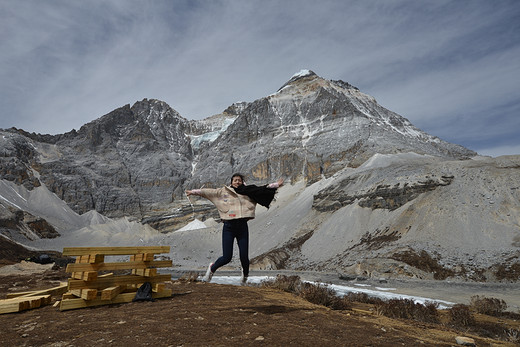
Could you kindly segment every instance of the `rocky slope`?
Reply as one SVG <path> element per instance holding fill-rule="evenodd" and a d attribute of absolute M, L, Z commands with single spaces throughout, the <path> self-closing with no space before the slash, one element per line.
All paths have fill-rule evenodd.
<path fill-rule="evenodd" d="M 359 168 L 342 170 L 329 179 L 325 179 L 304 190 L 273 214 L 261 216 L 254 222 L 260 233 L 256 246 L 257 261 L 262 267 L 303 269 L 310 268 L 326 271 L 344 271 L 372 277 L 402 275 L 431 279 L 444 279 L 450 277 L 477 280 L 510 280 L 519 278 L 520 216 L 518 208 L 520 200 L 520 155 L 495 159 L 478 157 L 471 160 L 457 161 L 408 153 L 393 155 L 376 155 Z"/>

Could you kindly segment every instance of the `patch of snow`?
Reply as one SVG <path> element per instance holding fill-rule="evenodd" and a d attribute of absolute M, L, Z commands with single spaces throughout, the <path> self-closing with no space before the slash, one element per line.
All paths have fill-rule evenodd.
<path fill-rule="evenodd" d="M 0 194 L 0 199 L 4 200 L 5 202 L 14 207 L 21 210 L 22 208 L 14 203 L 10 201 L 1 195 Z"/>
<path fill-rule="evenodd" d="M 279 94 L 283 91 L 287 89 L 293 88 L 293 86 L 291 85 L 286 85 L 284 86 L 274 93 L 271 94 L 266 97 L 269 98 L 275 96 Z"/>
<path fill-rule="evenodd" d="M 227 118 L 223 121 L 222 125 L 219 129 L 200 135 L 188 135 L 191 139 L 191 145 L 193 149 L 198 149 L 203 142 L 207 142 L 210 143 L 214 141 L 235 121 L 237 117 Z"/>
<path fill-rule="evenodd" d="M 185 226 L 178 230 L 177 230 L 178 232 L 182 231 L 186 231 L 193 230 L 202 229 L 207 227 L 205 223 L 197 219 L 195 219 L 195 220 L 189 223 Z"/>
<path fill-rule="evenodd" d="M 413 301 L 416 303 L 424 304 L 427 302 L 433 302 L 438 303 L 440 309 L 445 309 L 450 307 L 456 303 L 452 302 L 417 296 L 413 296 L 396 293 L 390 293 L 390 291 L 395 291 L 395 288 L 387 288 L 377 287 L 372 290 L 370 285 L 363 285 L 361 289 L 359 284 L 353 284 L 359 287 L 321 283 L 318 284 L 333 289 L 338 296 L 344 296 L 350 293 L 364 293 L 370 296 L 380 298 L 384 300 L 397 299 L 408 299 Z M 241 276 L 214 276 L 211 282 L 221 284 L 240 285 Z M 266 276 L 250 276 L 248 279 L 248 283 L 255 284 L 259 284 L 265 281 L 274 279 L 276 277 Z M 315 282 L 304 281 L 310 283 L 317 283 Z"/>
<path fill-rule="evenodd" d="M 424 304 L 427 302 L 433 302 L 438 303 L 440 309 L 445 309 L 455 304 L 455 303 L 447 301 L 442 300 L 438 300 L 429 298 L 417 296 L 412 296 L 403 294 L 395 293 L 390 293 L 389 290 L 394 290 L 389 288 L 387 289 L 379 288 L 371 289 L 365 288 L 361 289 L 359 288 L 341 285 L 331 284 L 327 286 L 334 290 L 338 295 L 343 296 L 349 293 L 364 293 L 370 296 L 380 298 L 384 300 L 397 299 L 406 299 L 414 301 L 416 303 Z"/>
<path fill-rule="evenodd" d="M 294 74 L 291 78 L 303 77 L 311 74 L 310 70 L 306 69 L 303 69 L 298 72 L 299 73 Z"/>

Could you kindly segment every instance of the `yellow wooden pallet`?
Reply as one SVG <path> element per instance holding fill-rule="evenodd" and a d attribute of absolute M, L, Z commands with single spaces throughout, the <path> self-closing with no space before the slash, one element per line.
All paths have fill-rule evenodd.
<path fill-rule="evenodd" d="M 149 247 L 78 247 L 64 248 L 63 255 L 68 256 L 76 256 L 76 263 L 68 265 L 66 271 L 71 273 L 71 277 L 68 281 L 68 292 L 63 295 L 59 310 L 67 310 L 95 306 L 128 302 L 132 301 L 139 286 L 146 282 L 151 282 L 153 289 L 152 298 L 164 298 L 172 295 L 172 289 L 165 289 L 165 282 L 171 281 L 171 275 L 157 274 L 157 268 L 172 266 L 172 260 L 154 261 L 154 254 L 169 253 L 170 246 Z M 113 256 L 130 255 L 129 261 L 121 262 L 104 262 L 106 256 Z M 117 275 L 110 274 L 100 275 L 98 271 L 115 271 L 117 270 L 131 270 L 131 275 Z"/>

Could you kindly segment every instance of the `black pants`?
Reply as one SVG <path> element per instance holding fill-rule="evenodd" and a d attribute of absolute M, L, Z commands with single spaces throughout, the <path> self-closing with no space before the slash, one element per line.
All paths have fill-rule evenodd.
<path fill-rule="evenodd" d="M 249 258 L 248 254 L 249 242 L 248 224 L 246 219 L 238 219 L 225 221 L 224 224 L 222 234 L 222 249 L 223 255 L 217 259 L 210 269 L 213 273 L 219 268 L 227 264 L 232 260 L 233 250 L 233 242 L 236 238 L 239 249 L 239 254 L 244 276 L 247 277 L 249 272 Z"/>

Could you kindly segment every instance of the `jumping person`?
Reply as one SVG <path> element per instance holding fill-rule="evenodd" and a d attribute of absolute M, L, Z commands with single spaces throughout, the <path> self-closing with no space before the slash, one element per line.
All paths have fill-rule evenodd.
<path fill-rule="evenodd" d="M 277 182 L 262 186 L 250 185 L 245 184 L 243 175 L 236 173 L 231 177 L 231 185 L 215 189 L 208 188 L 191 190 L 186 190 L 186 196 L 197 195 L 205 198 L 209 200 L 217 207 L 220 217 L 223 221 L 222 240 L 222 255 L 214 263 L 210 263 L 203 279 L 206 282 L 210 282 L 215 271 L 219 268 L 227 264 L 231 261 L 233 252 L 233 242 L 236 238 L 239 249 L 239 255 L 242 268 L 242 274 L 241 283 L 246 284 L 249 272 L 249 234 L 247 221 L 255 217 L 255 209 L 257 203 L 268 208 L 270 204 L 273 200 L 277 189 L 283 185 L 284 180 L 281 177 Z"/>

